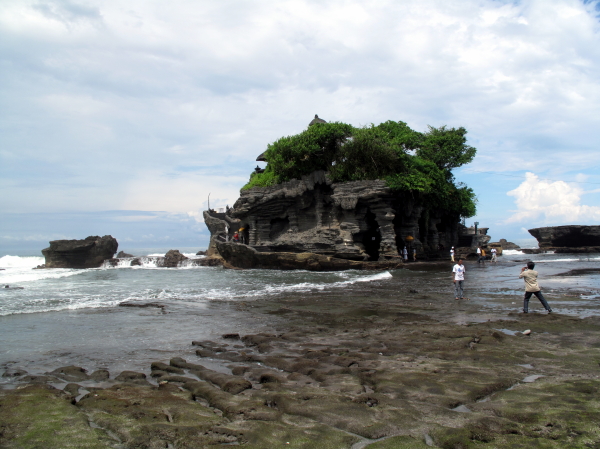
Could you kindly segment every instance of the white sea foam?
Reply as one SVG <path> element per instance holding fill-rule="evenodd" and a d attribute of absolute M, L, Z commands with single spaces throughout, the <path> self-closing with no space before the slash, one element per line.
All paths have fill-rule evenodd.
<path fill-rule="evenodd" d="M 0 273 L 0 284 L 5 285 L 19 284 L 48 279 L 56 279 L 80 274 L 83 270 L 65 269 L 42 269 L 34 270 L 35 267 L 44 263 L 45 261 L 43 257 L 31 257 L 9 256 L 0 257 L 0 268 L 4 268 Z"/>
<path fill-rule="evenodd" d="M 27 257 L 15 256 L 7 255 L 0 258 L 0 268 L 34 268 L 39 265 L 43 264 L 45 260 L 44 257 L 31 256 Z"/>
<path fill-rule="evenodd" d="M 152 255 L 147 256 L 123 258 L 117 259 L 117 262 L 111 261 L 112 262 L 105 261 L 101 268 L 105 269 L 125 268 L 142 269 L 163 269 L 158 264 L 163 257 L 164 256 Z M 203 268 L 195 265 L 194 261 L 202 258 L 205 256 L 197 256 L 194 254 L 189 256 L 188 260 L 184 260 L 176 267 L 182 269 Z M 137 260 L 140 264 L 131 265 L 132 260 Z"/>
<path fill-rule="evenodd" d="M 564 262 L 568 262 L 591 261 L 600 260 L 600 257 L 589 257 L 581 255 L 583 256 L 579 258 L 572 258 L 550 259 L 542 259 L 536 262 L 537 263 L 545 263 Z"/>
<path fill-rule="evenodd" d="M 512 249 L 514 250 L 510 250 L 506 249 L 508 250 L 503 250 L 502 253 L 504 255 L 523 255 L 524 253 L 520 250 Z"/>

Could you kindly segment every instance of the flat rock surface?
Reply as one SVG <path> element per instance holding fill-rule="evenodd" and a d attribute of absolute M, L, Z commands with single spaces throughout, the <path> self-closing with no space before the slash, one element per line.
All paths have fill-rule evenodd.
<path fill-rule="evenodd" d="M 140 373 L 110 373 L 110 379 L 97 388 L 86 383 L 85 392 L 72 383 L 64 392 L 51 376 L 28 385 L 26 373 L 11 372 L 11 376 L 23 376 L 18 389 L 0 391 L 0 447 L 119 447 L 123 448 L 156 447 L 196 448 L 230 444 L 251 448 L 422 448 L 430 446 L 448 448 L 573 448 L 600 447 L 600 317 L 581 318 L 557 314 L 533 313 L 527 314 L 509 313 L 497 321 L 476 320 L 484 313 L 473 301 L 459 302 L 430 294 L 425 285 L 413 293 L 399 290 L 397 302 L 379 299 L 374 288 L 372 296 L 328 298 L 327 303 L 309 295 L 275 300 L 264 298 L 253 303 L 253 312 L 280 323 L 267 332 L 235 336 L 235 328 L 214 341 L 190 341 L 188 356 L 153 362 L 151 378 L 143 379 Z M 447 320 L 450 308 L 458 308 L 466 318 L 460 322 Z M 82 371 L 75 366 L 56 369 L 56 375 Z"/>

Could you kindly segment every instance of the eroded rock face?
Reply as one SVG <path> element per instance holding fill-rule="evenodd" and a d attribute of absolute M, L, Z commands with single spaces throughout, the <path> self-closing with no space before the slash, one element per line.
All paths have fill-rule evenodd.
<path fill-rule="evenodd" d="M 397 257 L 392 260 L 378 261 L 356 261 L 312 253 L 272 252 L 259 252 L 247 245 L 236 243 L 226 243 L 216 242 L 217 249 L 225 261 L 225 268 L 253 268 L 287 270 L 327 271 L 356 270 L 380 270 L 397 268 L 402 262 L 401 258 Z"/>
<path fill-rule="evenodd" d="M 549 248 L 553 247 L 562 248 L 567 247 L 571 248 L 594 247 L 600 246 L 600 226 L 565 225 L 567 226 L 557 226 L 528 229 L 529 233 L 537 239 L 540 248 Z"/>
<path fill-rule="evenodd" d="M 97 268 L 101 266 L 105 260 L 113 258 L 118 248 L 118 243 L 116 239 L 109 235 L 101 237 L 97 236 L 90 236 L 82 240 L 61 240 L 51 241 L 49 247 L 42 250 L 45 260 L 45 268 Z"/>
<path fill-rule="evenodd" d="M 407 243 L 420 253 L 436 250 L 439 243 L 448 247 L 456 244 L 458 237 L 458 217 L 438 216 L 434 213 L 424 214 L 423 209 L 413 198 L 401 196 L 391 191 L 382 180 L 334 183 L 320 170 L 298 180 L 294 180 L 270 187 L 244 190 L 228 215 L 221 217 L 205 211 L 204 216 L 212 237 L 209 252 L 214 251 L 217 241 L 226 241 L 225 226 L 230 228 L 229 236 L 239 229 L 244 229 L 240 237 L 244 242 L 261 252 L 313 253 L 343 259 L 362 261 L 375 261 L 398 257 L 399 252 Z"/>

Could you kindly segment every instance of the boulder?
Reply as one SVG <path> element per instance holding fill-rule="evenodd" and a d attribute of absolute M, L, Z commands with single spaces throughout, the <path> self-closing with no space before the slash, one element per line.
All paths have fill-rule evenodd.
<path fill-rule="evenodd" d="M 88 380 L 89 376 L 84 368 L 76 366 L 68 366 L 64 367 L 58 368 L 53 371 L 45 374 L 52 375 L 66 381 L 71 382 L 76 382 Z"/>
<path fill-rule="evenodd" d="M 125 251 L 120 251 L 116 256 L 116 258 L 130 258 L 134 257 L 133 255 L 123 252 Z"/>
<path fill-rule="evenodd" d="M 504 250 L 511 250 L 515 249 L 516 250 L 520 249 L 520 246 L 515 244 L 516 243 L 509 242 L 505 239 L 500 239 L 498 243 Z"/>
<path fill-rule="evenodd" d="M 595 247 L 600 246 L 600 226 L 567 225 L 565 226 L 553 226 L 529 229 L 529 233 L 537 239 L 540 248 L 572 248 Z"/>
<path fill-rule="evenodd" d="M 183 261 L 189 259 L 178 251 L 180 250 L 169 250 L 166 254 L 162 262 L 161 266 L 166 267 L 176 268 Z"/>
<path fill-rule="evenodd" d="M 59 240 L 51 241 L 49 247 L 42 250 L 45 260 L 44 268 L 97 268 L 101 266 L 105 260 L 113 258 L 118 248 L 118 243 L 116 239 L 109 235 L 101 237 L 97 236 L 90 236 L 82 240 Z"/>

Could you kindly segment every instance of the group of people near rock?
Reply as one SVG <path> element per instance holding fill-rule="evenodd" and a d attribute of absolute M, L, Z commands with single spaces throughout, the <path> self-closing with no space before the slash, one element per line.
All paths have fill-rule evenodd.
<path fill-rule="evenodd" d="M 408 250 L 406 246 L 405 245 L 402 251 L 403 260 L 404 262 L 408 262 L 408 254 L 409 254 Z M 418 249 L 414 248 L 412 250 L 413 261 L 417 262 L 417 250 Z"/>
<path fill-rule="evenodd" d="M 485 263 L 486 257 L 486 253 L 484 248 L 478 247 L 476 251 L 477 253 L 478 259 L 478 263 Z M 496 264 L 497 260 L 497 249 L 493 247 L 492 247 L 490 251 L 491 255 L 491 262 Z"/>
<path fill-rule="evenodd" d="M 238 231 L 234 233 L 232 237 L 232 241 L 235 243 L 243 243 L 248 244 L 247 239 L 244 233 L 245 229 L 246 228 L 242 227 Z M 229 228 L 226 224 L 225 229 L 225 241 L 229 243 Z"/>

